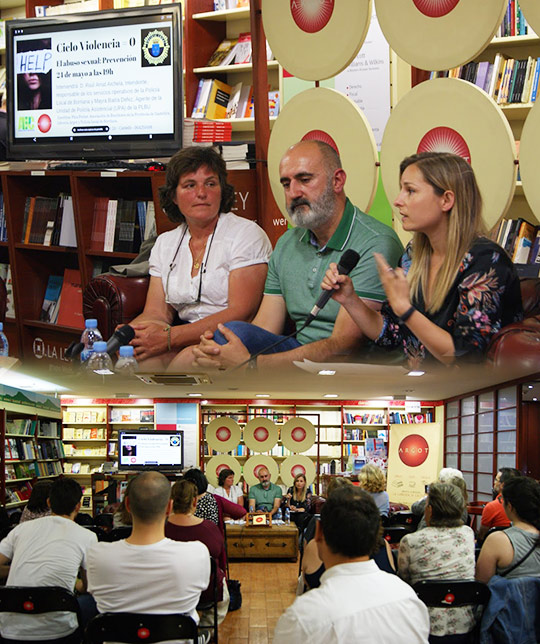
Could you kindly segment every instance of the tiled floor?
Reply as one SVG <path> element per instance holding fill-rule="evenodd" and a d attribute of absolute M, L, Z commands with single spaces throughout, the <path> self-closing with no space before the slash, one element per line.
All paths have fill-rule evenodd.
<path fill-rule="evenodd" d="M 285 609 L 294 601 L 298 575 L 298 563 L 270 561 L 248 561 L 239 563 L 229 563 L 230 578 L 237 579 L 241 582 L 242 601 L 242 609 L 229 613 L 219 629 L 219 644 L 268 644 L 272 642 L 274 629 L 276 622 Z"/>

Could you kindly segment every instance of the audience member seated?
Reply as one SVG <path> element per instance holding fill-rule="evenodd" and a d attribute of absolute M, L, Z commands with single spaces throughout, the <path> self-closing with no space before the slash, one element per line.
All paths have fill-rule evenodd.
<path fill-rule="evenodd" d="M 201 594 L 208 586 L 210 578 L 210 559 L 207 547 L 196 541 L 186 543 L 165 538 L 165 521 L 172 507 L 170 482 L 161 473 L 150 471 L 138 475 L 132 481 L 126 503 L 133 520 L 133 529 L 130 538 L 110 543 L 100 542 L 88 551 L 88 587 L 96 601 L 99 612 L 188 613 L 198 624 L 199 618 L 196 609 Z"/>
<path fill-rule="evenodd" d="M 490 529 L 495 527 L 502 528 L 510 527 L 511 523 L 510 520 L 506 514 L 503 505 L 502 491 L 506 482 L 512 478 L 522 476 L 521 472 L 515 468 L 503 467 L 498 471 L 494 481 L 494 485 L 493 489 L 496 496 L 494 500 L 486 504 L 482 512 L 480 528 L 478 532 L 478 541 L 482 543 Z"/>
<path fill-rule="evenodd" d="M 183 149 L 173 156 L 167 166 L 166 183 L 160 190 L 160 203 L 170 220 L 178 225 L 173 230 L 159 234 L 150 256 L 150 280 L 144 311 L 130 323 L 137 333 L 131 343 L 140 366 L 164 369 L 180 350 L 199 341 L 200 335 L 208 329 L 215 330 L 218 322 L 237 319 L 249 321 L 254 315 L 261 300 L 271 245 L 265 232 L 255 223 L 230 212 L 235 200 L 234 188 L 227 181 L 225 163 L 219 154 L 211 148 L 190 147 Z M 178 318 L 181 324 L 174 325 Z M 151 358 L 153 363 L 144 363 Z"/>
<path fill-rule="evenodd" d="M 482 217 L 482 199 L 471 165 L 460 156 L 444 152 L 423 152 L 405 158 L 400 165 L 401 190 L 394 203 L 400 214 L 404 230 L 414 235 L 402 258 L 399 269 L 394 270 L 382 256 L 376 255 L 379 274 L 388 299 L 379 312 L 369 308 L 356 292 L 349 277 L 338 273 L 336 264 L 331 264 L 322 284 L 346 310 L 364 334 L 379 346 L 403 355 L 411 368 L 426 359 L 447 364 L 466 361 L 475 363 L 485 359 L 491 338 L 504 326 L 522 320 L 523 311 L 519 281 L 514 265 L 504 250 L 487 237 L 487 229 Z"/>
<path fill-rule="evenodd" d="M 350 478 L 336 476 L 331 478 L 327 486 L 326 493 L 326 498 L 336 490 L 341 487 L 354 487 L 350 479 Z M 304 529 L 303 540 L 305 544 L 309 543 L 314 538 L 317 520 L 316 517 L 312 517 Z"/>
<path fill-rule="evenodd" d="M 380 512 L 381 516 L 387 517 L 389 513 L 389 496 L 386 490 L 386 478 L 384 473 L 381 468 L 373 464 L 369 463 L 362 467 L 358 475 L 358 479 L 360 487 L 371 494 Z"/>
<path fill-rule="evenodd" d="M 379 537 L 380 515 L 372 498 L 367 492 L 352 486 L 337 490 L 329 496 L 322 509 L 315 536 L 320 558 L 326 567 L 320 586 L 298 597 L 279 619 L 274 634 L 273 644 L 297 644 L 304 641 L 313 644 L 342 644 L 346 642 L 392 644 L 397 642 L 424 643 L 428 641 L 429 619 L 427 609 L 411 588 L 396 576 L 382 572 L 370 558 Z"/>
<path fill-rule="evenodd" d="M 218 477 L 218 486 L 214 491 L 214 496 L 220 496 L 232 502 L 243 506 L 244 502 L 243 491 L 240 485 L 234 485 L 234 478 L 235 475 L 233 470 L 226 468 L 220 471 Z"/>
<path fill-rule="evenodd" d="M 165 536 L 176 541 L 188 542 L 193 541 L 200 541 L 205 545 L 217 564 L 218 604 L 218 622 L 222 622 L 227 613 L 229 602 L 229 595 L 225 575 L 225 570 L 222 566 L 225 559 L 225 544 L 223 536 L 218 527 L 213 522 L 196 517 L 195 512 L 197 504 L 197 489 L 195 484 L 191 481 L 184 479 L 174 483 L 172 490 L 172 513 L 168 517 L 165 527 Z M 209 586 L 201 595 L 201 602 L 211 602 L 213 598 L 213 588 L 214 580 L 211 579 Z M 210 626 L 213 622 L 212 610 L 202 614 L 200 626 Z"/>
<path fill-rule="evenodd" d="M 57 586 L 73 591 L 85 592 L 86 586 L 87 550 L 98 541 L 96 535 L 75 523 L 74 519 L 80 509 L 81 487 L 75 480 L 62 478 L 54 481 L 51 487 L 48 502 L 52 514 L 33 521 L 27 521 L 15 527 L 0 544 L 0 567 L 11 562 L 6 586 Z M 0 631 L 3 642 L 38 639 L 44 641 L 53 640 L 59 644 L 79 644 L 82 635 L 78 632 L 77 616 L 73 613 L 54 612 L 38 615 L 0 613 Z"/>
<path fill-rule="evenodd" d="M 48 498 L 52 484 L 52 480 L 38 480 L 34 485 L 29 499 L 27 504 L 23 510 L 19 523 L 51 515 L 51 510 L 48 504 Z"/>
<path fill-rule="evenodd" d="M 132 526 L 132 518 L 130 512 L 127 510 L 126 501 L 129 491 L 130 485 L 133 479 L 129 479 L 126 487 L 124 493 L 122 500 L 119 506 L 116 510 L 113 515 L 113 529 L 121 527 L 127 527 Z"/>
<path fill-rule="evenodd" d="M 540 577 L 540 485 L 534 480 L 528 477 L 519 476 L 508 479 L 502 488 L 503 508 L 512 525 L 503 531 L 497 531 L 490 534 L 486 538 L 479 555 L 476 568 L 476 578 L 486 584 L 496 574 L 507 578 L 530 577 Z"/>
<path fill-rule="evenodd" d="M 269 470 L 265 467 L 260 467 L 257 473 L 257 477 L 260 483 L 250 487 L 248 496 L 249 502 L 249 512 L 269 512 L 273 515 L 277 512 L 281 505 L 283 494 L 281 487 L 271 482 L 271 476 Z"/>
<path fill-rule="evenodd" d="M 400 542 L 398 560 L 398 575 L 404 580 L 412 584 L 422 580 L 465 579 L 474 579 L 475 562 L 474 551 L 474 531 L 468 526 L 463 525 L 462 516 L 465 503 L 461 490 L 450 483 L 434 483 L 430 485 L 425 512 L 427 528 L 405 535 Z M 473 629 L 475 624 L 475 616 L 470 606 L 451 608 L 429 607 L 431 629 L 430 642 L 438 642 L 442 636 L 452 635 L 455 643 L 469 641 L 467 633 Z"/>
<path fill-rule="evenodd" d="M 424 514 L 427 501 L 427 494 L 421 499 L 413 503 L 411 507 L 411 512 L 416 515 L 420 515 L 421 518 L 417 526 L 417 531 L 426 527 L 425 517 Z M 461 471 L 457 469 L 449 467 L 441 469 L 439 473 L 438 482 L 443 483 L 453 482 L 454 479 L 459 478 L 463 479 L 463 475 Z M 463 521 L 465 524 L 467 521 L 467 509 L 465 506 Z"/>
<path fill-rule="evenodd" d="M 288 488 L 286 496 L 286 502 L 291 512 L 291 518 L 300 530 L 304 530 L 303 529 L 311 517 L 312 507 L 312 491 L 308 488 L 305 474 L 299 473 L 294 478 L 292 487 Z"/>
<path fill-rule="evenodd" d="M 194 483 L 198 491 L 198 495 L 197 506 L 195 516 L 199 518 L 211 521 L 219 526 L 219 512 L 217 502 L 215 496 L 208 491 L 208 480 L 202 471 L 196 468 L 193 468 L 184 473 L 184 478 Z"/>

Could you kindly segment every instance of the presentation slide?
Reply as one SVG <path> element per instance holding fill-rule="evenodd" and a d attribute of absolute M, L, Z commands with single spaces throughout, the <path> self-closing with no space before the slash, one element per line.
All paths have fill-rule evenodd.
<path fill-rule="evenodd" d="M 39 38 L 36 34 L 15 34 L 14 48 L 15 82 L 15 137 L 35 137 L 68 138 L 90 136 L 112 137 L 139 134 L 146 137 L 174 132 L 173 50 L 171 39 L 172 22 L 157 19 L 133 24 L 99 26 L 94 24 L 91 29 L 80 28 L 80 23 L 67 30 L 47 31 L 46 37 Z"/>
<path fill-rule="evenodd" d="M 139 466 L 182 465 L 182 438 L 181 434 L 160 433 L 159 431 L 146 434 L 122 434 L 119 452 L 120 466 L 131 466 L 135 469 Z"/>

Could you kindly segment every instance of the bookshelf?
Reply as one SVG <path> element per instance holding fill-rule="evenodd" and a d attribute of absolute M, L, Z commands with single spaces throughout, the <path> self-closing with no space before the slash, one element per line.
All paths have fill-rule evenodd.
<path fill-rule="evenodd" d="M 142 405 L 130 405 L 112 404 L 108 406 L 109 422 L 108 459 L 114 461 L 118 460 L 118 432 L 123 430 L 138 429 L 143 429 L 152 430 L 155 426 L 155 409 L 153 403 Z"/>
<path fill-rule="evenodd" d="M 35 16 L 35 7 L 46 4 L 48 6 L 56 6 L 64 4 L 63 0 L 25 0 L 26 12 L 26 17 L 30 18 Z M 113 9 L 113 0 L 98 0 L 99 10 L 109 9 Z"/>

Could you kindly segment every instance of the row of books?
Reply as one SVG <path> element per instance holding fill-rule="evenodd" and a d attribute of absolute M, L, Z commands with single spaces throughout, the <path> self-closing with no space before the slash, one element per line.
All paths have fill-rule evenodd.
<path fill-rule="evenodd" d="M 124 422 L 129 423 L 135 423 L 139 422 L 146 423 L 154 423 L 154 408 L 143 409 L 133 408 L 135 409 L 125 408 L 112 408 L 110 411 L 110 423 L 120 423 Z"/>
<path fill-rule="evenodd" d="M 80 329 L 84 329 L 84 319 L 82 313 L 82 286 L 80 270 L 65 268 L 63 276 L 55 275 L 49 276 L 40 315 L 40 320 L 52 324 L 56 324 Z"/>
<path fill-rule="evenodd" d="M 52 246 L 77 247 L 72 196 L 66 194 L 62 194 L 56 197 L 33 196 L 26 198 L 21 241 L 26 244 L 31 243 Z"/>
<path fill-rule="evenodd" d="M 64 462 L 63 467 L 64 474 L 90 474 L 99 471 L 100 465 L 91 465 L 87 463 L 75 462 L 72 463 Z"/>
<path fill-rule="evenodd" d="M 57 461 L 41 462 L 35 462 L 33 465 L 33 469 L 37 477 L 57 476 L 63 473 L 63 469 L 62 465 L 60 461 L 56 460 Z"/>
<path fill-rule="evenodd" d="M 5 428 L 6 434 L 16 434 L 28 436 L 33 436 L 36 432 L 36 428 L 38 424 L 38 421 L 34 419 L 8 419 L 6 422 L 6 426 Z"/>
<path fill-rule="evenodd" d="M 80 428 L 64 427 L 63 432 L 63 440 L 106 440 L 106 428 L 102 427 L 98 428 Z"/>
<path fill-rule="evenodd" d="M 38 438 L 44 437 L 47 438 L 60 438 L 61 436 L 60 424 L 59 421 L 38 421 L 39 427 L 37 433 Z"/>
<path fill-rule="evenodd" d="M 93 223 L 91 235 L 90 249 L 109 252 L 138 252 L 141 242 L 149 237 L 152 233 L 155 234 L 155 209 L 153 201 L 142 201 L 123 199 L 111 199 L 107 197 L 97 197 L 94 204 Z"/>
<path fill-rule="evenodd" d="M 60 459 L 65 457 L 65 454 L 62 441 L 58 439 L 50 440 L 38 441 L 36 448 L 36 452 L 39 459 Z"/>
<path fill-rule="evenodd" d="M 529 34 L 531 30 L 528 24 L 519 4 L 519 0 L 508 0 L 507 9 L 502 22 L 496 34 L 496 37 L 509 37 L 525 35 Z"/>
<path fill-rule="evenodd" d="M 6 221 L 5 215 L 4 202 L 3 193 L 0 192 L 0 242 L 6 242 L 8 241 Z"/>
<path fill-rule="evenodd" d="M 341 441 L 341 427 L 321 427 L 319 430 L 319 439 L 321 442 L 328 441 Z"/>
<path fill-rule="evenodd" d="M 210 120 L 221 119 L 253 118 L 254 112 L 253 86 L 240 82 L 232 86 L 218 79 L 207 78 L 200 80 L 191 116 L 194 120 L 205 118 Z M 278 90 L 270 90 L 268 94 L 269 116 L 273 117 L 279 115 L 280 103 L 280 94 Z"/>
<path fill-rule="evenodd" d="M 21 484 L 17 487 L 8 486 L 5 491 L 6 495 L 6 503 L 18 503 L 23 501 L 27 501 L 30 497 L 32 491 L 32 487 L 29 481 Z"/>
<path fill-rule="evenodd" d="M 32 441 L 24 440 L 20 438 L 12 438 L 6 437 L 4 446 L 5 452 L 5 460 L 20 460 L 35 459 L 36 457 L 35 447 Z"/>
<path fill-rule="evenodd" d="M 371 413 L 367 412 L 362 414 L 355 414 L 343 411 L 343 417 L 344 423 L 349 424 L 374 425 L 374 424 L 381 425 L 386 425 L 386 414 L 382 413 Z"/>
<path fill-rule="evenodd" d="M 214 11 L 227 10 L 239 8 L 249 8 L 250 4 L 250 0 L 214 0 L 213 5 Z"/>
<path fill-rule="evenodd" d="M 530 56 L 526 59 L 518 59 L 508 58 L 503 54 L 497 53 L 493 63 L 486 61 L 477 62 L 473 61 L 464 65 L 448 70 L 431 72 L 430 78 L 438 78 L 442 77 L 459 78 L 470 82 L 481 88 L 499 104 L 535 103 L 537 97 L 540 72 L 539 60 Z"/>
<path fill-rule="evenodd" d="M 183 139 L 183 147 L 202 146 L 212 146 L 216 142 L 222 143 L 231 141 L 232 137 L 232 122 L 214 121 L 201 118 L 200 119 L 186 118 L 184 121 L 182 133 Z"/>
<path fill-rule="evenodd" d="M 497 232 L 496 238 L 496 242 L 507 251 L 513 262 L 519 264 L 540 264 L 540 226 L 536 226 L 527 221 L 522 218 L 514 219 L 503 219 L 500 222 Z"/>
<path fill-rule="evenodd" d="M 428 423 L 433 422 L 433 416 L 432 412 L 421 413 L 415 414 L 411 413 L 391 412 L 389 415 L 390 424 L 413 424 Z"/>
<path fill-rule="evenodd" d="M 30 468 L 30 463 L 7 463 L 5 467 L 5 476 L 6 480 L 13 480 L 27 478 L 33 478 L 35 475 L 34 470 Z"/>
<path fill-rule="evenodd" d="M 100 409 L 64 410 L 63 415 L 63 420 L 64 424 L 77 423 L 106 423 L 106 413 L 105 409 L 99 408 Z"/>
<path fill-rule="evenodd" d="M 211 67 L 215 67 L 242 64 L 248 64 L 252 62 L 252 49 L 251 36 L 250 32 L 243 32 L 236 38 L 225 38 L 218 46 L 208 60 L 206 66 Z M 272 51 L 266 40 L 266 60 L 270 61 L 274 59 Z"/>
<path fill-rule="evenodd" d="M 35 6 L 35 17 L 43 17 L 57 15 L 63 15 L 73 13 L 96 11 L 100 11 L 99 0 L 84 0 L 74 1 L 66 0 L 63 4 L 57 5 L 39 5 Z"/>
<path fill-rule="evenodd" d="M 351 444 L 347 444 L 343 446 L 343 452 L 344 456 L 357 456 L 361 457 L 365 456 L 365 450 L 363 445 Z"/>
<path fill-rule="evenodd" d="M 64 443 L 64 452 L 66 457 L 97 457 L 101 456 L 106 457 L 106 446 L 94 447 L 80 447 L 76 445 L 68 443 Z"/>
<path fill-rule="evenodd" d="M 4 280 L 6 287 L 7 294 L 6 309 L 6 317 L 11 318 L 15 318 L 15 311 L 13 293 L 13 287 L 11 269 L 10 265 L 7 263 L 0 263 L 0 277 Z"/>

